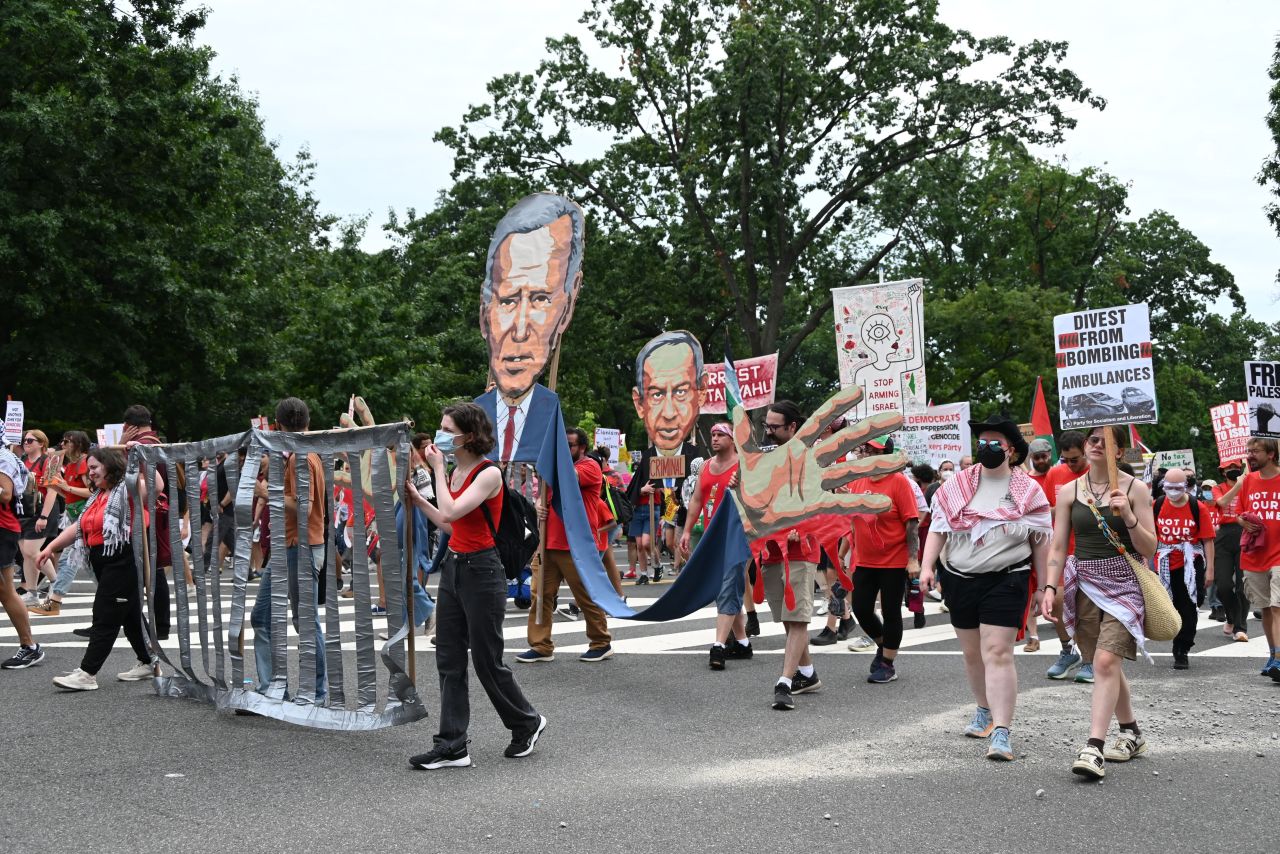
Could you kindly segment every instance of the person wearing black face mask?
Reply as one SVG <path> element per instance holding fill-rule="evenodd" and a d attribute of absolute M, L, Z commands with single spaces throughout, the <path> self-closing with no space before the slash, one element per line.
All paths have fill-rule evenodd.
<path fill-rule="evenodd" d="M 1242 529 L 1238 519 L 1237 499 L 1234 494 L 1228 501 L 1226 496 L 1236 485 L 1244 470 L 1239 461 L 1225 461 L 1221 467 L 1224 480 L 1213 488 L 1212 495 L 1220 514 L 1217 532 L 1214 543 L 1214 558 L 1215 580 L 1218 596 L 1222 604 L 1222 617 L 1226 625 L 1223 629 L 1237 642 L 1247 642 L 1249 638 L 1247 626 L 1249 605 L 1244 586 L 1244 577 L 1240 561 L 1240 544 Z"/>

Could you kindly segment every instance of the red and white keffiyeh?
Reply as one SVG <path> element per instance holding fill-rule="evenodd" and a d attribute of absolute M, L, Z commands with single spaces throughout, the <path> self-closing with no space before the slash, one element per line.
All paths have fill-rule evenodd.
<path fill-rule="evenodd" d="M 945 530 L 956 533 L 968 533 L 977 544 L 988 531 L 1003 526 L 1008 530 L 1023 528 L 1032 536 L 1052 536 L 1051 508 L 1043 491 L 1022 468 L 1011 469 L 1008 494 L 1012 501 L 1012 507 L 1005 501 L 990 509 L 978 510 L 970 505 L 977 492 L 983 467 L 975 465 L 959 472 L 939 489 L 934 499 L 937 511 L 931 530 Z"/>

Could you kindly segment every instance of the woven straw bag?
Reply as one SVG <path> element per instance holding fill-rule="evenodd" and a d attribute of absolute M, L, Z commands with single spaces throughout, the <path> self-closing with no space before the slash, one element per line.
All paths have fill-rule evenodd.
<path fill-rule="evenodd" d="M 1125 556 L 1135 573 L 1144 600 L 1144 633 L 1148 640 L 1163 641 L 1173 640 L 1181 630 L 1182 624 L 1181 618 L 1173 604 L 1170 595 L 1163 585 L 1158 574 L 1127 553 Z"/>

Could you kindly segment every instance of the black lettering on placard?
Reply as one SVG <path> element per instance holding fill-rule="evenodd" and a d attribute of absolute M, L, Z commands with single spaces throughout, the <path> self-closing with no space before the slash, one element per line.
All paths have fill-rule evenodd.
<path fill-rule="evenodd" d="M 1278 379 L 1276 375 L 1276 364 L 1267 362 L 1254 362 L 1249 365 L 1250 369 L 1250 375 L 1249 384 L 1251 385 L 1264 386 L 1262 385 L 1274 386 L 1278 384 Z"/>
<path fill-rule="evenodd" d="M 1258 386 L 1250 385 L 1248 388 L 1248 396 L 1255 399 L 1262 398 L 1271 398 L 1280 399 L 1280 386 Z"/>
<path fill-rule="evenodd" d="M 1078 314 L 1073 317 L 1073 325 L 1075 330 L 1094 329 L 1112 326 L 1124 326 L 1126 308 L 1118 308 Z"/>

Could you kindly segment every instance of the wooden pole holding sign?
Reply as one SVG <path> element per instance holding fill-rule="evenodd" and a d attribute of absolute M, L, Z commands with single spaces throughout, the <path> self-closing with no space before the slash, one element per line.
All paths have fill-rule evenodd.
<path fill-rule="evenodd" d="M 1104 450 L 1107 468 L 1109 488 L 1108 505 L 1110 501 L 1110 493 L 1118 490 L 1117 447 L 1113 428 L 1109 426 L 1103 428 Z"/>

